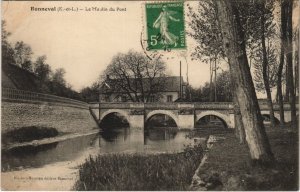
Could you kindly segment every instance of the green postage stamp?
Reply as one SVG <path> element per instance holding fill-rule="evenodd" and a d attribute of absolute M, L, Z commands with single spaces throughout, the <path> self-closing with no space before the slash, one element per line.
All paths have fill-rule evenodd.
<path fill-rule="evenodd" d="M 185 36 L 184 17 L 184 2 L 167 2 L 163 3 L 161 2 L 159 3 L 146 3 L 146 11 L 147 33 L 147 41 L 148 45 L 147 50 L 163 50 L 178 49 L 182 49 L 186 48 Z"/>

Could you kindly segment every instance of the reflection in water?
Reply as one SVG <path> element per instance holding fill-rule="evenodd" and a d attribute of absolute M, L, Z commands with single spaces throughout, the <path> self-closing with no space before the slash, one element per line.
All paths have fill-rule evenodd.
<path fill-rule="evenodd" d="M 80 137 L 59 142 L 44 145 L 20 147 L 12 149 L 8 151 L 2 151 L 2 157 L 1 161 L 2 165 L 2 171 L 6 171 L 31 167 L 40 167 L 44 165 L 53 163 L 55 162 L 71 160 L 79 156 L 82 151 L 93 145 L 95 141 L 98 137 L 98 135 L 90 135 L 88 136 Z"/>
<path fill-rule="evenodd" d="M 130 133 L 129 132 L 129 128 L 127 127 L 123 127 L 125 128 L 111 129 L 106 129 L 102 131 L 104 132 L 101 132 L 101 135 L 104 140 L 108 142 L 113 142 L 119 139 L 118 136 L 125 137 L 123 138 L 125 141 Z"/>
<path fill-rule="evenodd" d="M 157 128 L 153 129 L 149 129 L 145 130 L 145 140 L 159 141 L 160 140 L 167 140 L 174 139 L 177 134 L 178 130 L 179 129 L 162 128 Z"/>
<path fill-rule="evenodd" d="M 227 126 L 226 122 L 222 119 L 216 116 L 212 115 L 209 115 L 205 116 L 198 120 L 195 124 L 195 128 L 207 128 L 212 129 L 210 128 L 217 129 L 226 129 L 227 127 Z"/>
<path fill-rule="evenodd" d="M 175 152 L 182 151 L 185 145 L 189 144 L 193 141 L 186 137 L 187 132 L 171 129 L 157 129 L 145 130 L 129 128 L 124 128 L 120 129 L 114 129 L 102 131 L 98 134 L 80 137 L 46 145 L 17 148 L 4 152 L 2 150 L 2 171 L 7 171 L 28 168 L 41 167 L 48 164 L 51 164 L 62 161 L 75 161 L 80 157 L 86 155 L 86 151 L 92 151 L 93 155 L 109 153 L 145 153 L 168 152 Z"/>

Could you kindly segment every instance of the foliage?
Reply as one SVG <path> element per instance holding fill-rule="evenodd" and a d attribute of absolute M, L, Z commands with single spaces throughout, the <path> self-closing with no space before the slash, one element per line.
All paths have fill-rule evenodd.
<path fill-rule="evenodd" d="M 28 71 L 33 72 L 40 81 L 38 90 L 45 93 L 54 94 L 59 96 L 72 98 L 81 100 L 81 96 L 77 92 L 73 90 L 71 86 L 67 85 L 64 76 L 66 72 L 65 69 L 61 68 L 56 69 L 55 72 L 52 72 L 50 65 L 45 62 L 47 58 L 45 55 L 37 57 L 36 61 L 33 62 L 32 59 L 33 52 L 30 46 L 25 43 L 21 41 L 16 42 L 14 48 L 8 40 L 8 37 L 12 34 L 6 30 L 6 23 L 3 19 L 2 21 L 2 62 L 5 65 L 16 65 Z"/>
<path fill-rule="evenodd" d="M 20 66 L 25 69 L 29 71 L 32 71 L 32 66 L 31 57 L 33 53 L 31 47 L 23 42 L 24 41 L 19 41 L 15 43 L 14 50 L 14 60 L 15 58 L 16 65 Z"/>
<path fill-rule="evenodd" d="M 192 7 L 188 5 L 188 9 L 189 11 L 188 15 L 191 21 L 188 23 L 192 31 L 188 31 L 188 35 L 189 35 L 197 41 L 197 45 L 192 55 L 193 58 L 196 59 L 200 58 L 203 61 L 207 63 L 212 58 L 216 59 L 225 57 L 222 42 L 222 37 L 217 17 L 217 13 L 215 3 L 211 0 L 203 0 L 199 2 L 197 10 L 193 11 Z"/>
<path fill-rule="evenodd" d="M 279 64 L 277 49 L 275 45 L 271 42 L 268 42 L 268 46 L 267 55 L 268 63 L 267 70 L 270 88 L 272 88 L 276 86 L 277 79 L 277 75 Z M 254 72 L 254 76 L 253 78 L 256 86 L 256 90 L 265 92 L 265 88 L 263 80 L 262 63 L 261 65 L 262 55 L 262 51 L 260 48 L 256 53 L 253 60 L 254 60 L 253 64 Z"/>
<path fill-rule="evenodd" d="M 12 34 L 6 30 L 6 21 L 4 20 L 2 20 L 1 27 L 2 27 L 1 32 L 1 38 L 2 46 L 1 44 L 2 60 L 2 64 L 15 64 L 14 56 L 14 51 L 11 45 L 8 40 L 8 37 Z"/>
<path fill-rule="evenodd" d="M 46 60 L 47 58 L 44 54 L 43 56 L 39 56 L 36 60 L 34 64 L 34 72 L 37 76 L 42 82 L 48 81 L 50 79 L 50 75 L 51 69 L 50 65 L 46 63 Z"/>
<path fill-rule="evenodd" d="M 128 99 L 134 102 L 138 102 L 142 101 L 145 102 L 149 101 L 151 96 L 156 95 L 164 88 L 164 81 L 166 66 L 164 62 L 160 58 L 156 58 L 151 60 L 141 53 L 130 51 L 125 54 L 119 53 L 114 57 L 102 75 L 102 79 L 103 83 L 111 84 L 109 88 L 111 93 L 118 92 L 123 92 L 127 95 Z"/>
<path fill-rule="evenodd" d="M 246 51 L 245 32 L 240 18 L 239 7 L 237 1 L 223 0 L 221 1 L 216 1 L 218 8 L 218 18 L 220 22 L 222 33 L 224 39 L 223 42 L 229 62 L 230 66 L 230 72 L 235 91 L 234 99 L 236 104 L 238 104 L 240 110 L 243 128 L 245 129 L 246 138 L 249 148 L 250 155 L 253 160 L 263 163 L 273 161 L 274 157 L 271 150 L 266 133 L 265 132 L 258 103 L 254 85 L 251 74 L 247 57 Z M 236 117 L 239 110 L 235 110 Z M 241 122 L 239 117 L 237 122 Z"/>
<path fill-rule="evenodd" d="M 64 76 L 66 72 L 64 68 L 59 68 L 57 69 L 56 69 L 54 73 L 52 75 L 52 82 L 60 84 L 64 86 L 66 85 L 66 80 L 65 82 Z"/>
<path fill-rule="evenodd" d="M 188 23 L 191 29 L 188 33 L 191 37 L 195 39 L 197 43 L 195 50 L 192 55 L 196 59 L 200 58 L 207 63 L 209 58 L 218 58 L 218 59 L 226 57 L 224 51 L 222 41 L 222 36 L 219 23 L 217 16 L 218 12 L 214 0 L 201 0 L 196 11 L 190 6 L 188 4 L 188 17 L 192 20 Z M 244 0 L 242 1 L 234 1 L 236 5 L 239 9 L 239 17 L 242 26 L 242 30 L 245 34 L 245 40 L 250 57 L 253 55 L 252 50 L 256 51 L 258 44 L 257 44 L 260 39 L 262 30 L 260 24 L 262 13 L 265 17 L 265 24 L 266 28 L 265 32 L 266 36 L 270 37 L 275 35 L 275 24 L 273 14 L 275 0 L 270 0 L 265 3 L 264 4 L 265 0 Z"/>
<path fill-rule="evenodd" d="M 221 73 L 220 73 L 218 77 L 217 78 L 217 101 L 223 102 L 227 101 L 232 101 L 233 99 L 233 91 L 230 74 L 229 71 L 225 71 Z"/>
<path fill-rule="evenodd" d="M 229 72 L 230 71 L 225 71 L 221 73 L 220 73 L 216 80 L 217 84 L 216 83 L 217 89 L 217 101 L 220 102 L 231 102 L 233 99 L 233 93 L 231 79 Z M 204 85 L 204 86 L 197 88 L 199 89 L 191 88 L 192 101 L 197 101 L 208 102 L 210 101 L 210 97 L 211 91 L 213 91 L 213 95 L 215 91 L 210 89 L 210 85 L 207 81 Z"/>
<path fill-rule="evenodd" d="M 91 86 L 86 87 L 82 89 L 81 88 L 80 94 L 83 100 L 87 102 L 95 102 L 99 101 L 99 84 L 98 82 L 94 82 Z"/>
<path fill-rule="evenodd" d="M 188 190 L 193 175 L 200 163 L 203 153 L 201 145 L 193 147 L 187 147 L 184 152 L 176 154 L 151 154 L 147 155 L 139 154 L 112 154 L 100 155 L 94 158 L 90 157 L 79 169 L 79 179 L 75 186 L 76 190 L 122 190 L 138 191 L 143 190 Z"/>
<path fill-rule="evenodd" d="M 250 48 L 249 50 L 250 54 L 253 59 L 254 73 L 254 80 L 256 87 L 258 91 L 268 91 L 276 85 L 277 78 L 277 74 L 279 63 L 279 52 L 276 52 L 278 48 L 276 42 L 274 44 L 274 40 L 276 36 L 276 27 L 273 13 L 275 5 L 275 1 L 273 0 L 268 1 L 262 0 L 256 0 L 250 7 L 252 13 L 247 17 L 249 18 L 246 23 L 250 23 L 247 29 L 248 33 L 248 44 Z M 265 84 L 269 85 L 267 88 Z M 255 28 L 252 26 L 255 25 Z"/>
<path fill-rule="evenodd" d="M 222 183 L 221 188 L 210 188 L 210 190 L 217 191 L 215 190 L 228 191 L 281 191 L 298 190 L 299 186 L 298 173 L 298 157 L 299 153 L 298 146 L 298 132 L 292 132 L 290 128 L 287 126 L 282 129 L 267 128 L 267 132 L 273 152 L 277 161 L 267 167 L 258 166 L 249 161 L 249 153 L 247 145 L 238 143 L 239 142 L 232 133 L 224 135 L 227 138 L 223 141 L 215 143 L 212 149 L 210 150 L 207 162 L 200 170 L 198 175 L 204 182 L 209 180 L 213 176 Z"/>
<path fill-rule="evenodd" d="M 15 129 L 11 131 L 9 131 L 3 134 L 2 137 L 3 137 L 2 144 L 14 143 L 18 143 L 31 141 L 45 138 L 54 137 L 58 135 L 58 131 L 54 128 L 31 126 L 27 126 L 29 127 L 23 127 Z"/>

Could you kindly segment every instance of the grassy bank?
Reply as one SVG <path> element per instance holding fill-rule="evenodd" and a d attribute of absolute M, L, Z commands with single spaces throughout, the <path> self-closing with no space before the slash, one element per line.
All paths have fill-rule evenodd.
<path fill-rule="evenodd" d="M 31 126 L 27 126 L 29 127 L 24 127 L 18 128 L 14 130 L 6 132 L 7 133 L 2 134 L 2 144 L 5 145 L 12 143 L 19 143 L 32 141 L 41 139 L 54 137 L 58 135 L 59 133 L 55 128 L 43 127 Z"/>
<path fill-rule="evenodd" d="M 204 187 L 209 190 L 290 190 L 298 190 L 299 186 L 298 179 L 299 179 L 298 170 L 298 132 L 285 127 L 286 128 L 273 128 L 275 129 L 268 128 L 267 132 L 269 139 L 276 161 L 275 163 L 266 168 L 252 165 L 250 161 L 250 156 L 246 145 L 241 145 L 233 134 L 225 134 L 226 139 L 214 144 L 213 148 L 208 153 L 208 160 L 200 170 L 199 174 L 200 178 L 204 181 L 198 189 Z"/>
<path fill-rule="evenodd" d="M 101 155 L 94 158 L 89 158 L 84 164 L 80 166 L 79 175 L 79 179 L 75 186 L 75 190 L 188 190 L 193 175 L 200 163 L 203 153 L 201 146 L 192 147 L 188 147 L 184 152 L 176 154 L 153 154 L 149 155 L 135 154 L 115 154 Z"/>

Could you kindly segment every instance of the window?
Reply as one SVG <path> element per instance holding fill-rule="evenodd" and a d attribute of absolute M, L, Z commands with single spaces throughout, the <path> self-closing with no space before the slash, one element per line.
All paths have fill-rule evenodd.
<path fill-rule="evenodd" d="M 173 96 L 171 95 L 167 95 L 167 102 L 172 102 L 173 100 Z"/>
<path fill-rule="evenodd" d="M 155 99 L 154 95 L 151 95 L 149 99 L 150 102 L 154 102 L 155 100 Z"/>
<path fill-rule="evenodd" d="M 109 95 L 105 95 L 104 100 L 104 102 L 110 102 L 111 100 L 110 101 L 110 96 Z"/>
<path fill-rule="evenodd" d="M 127 97 L 126 96 L 122 96 L 121 98 L 121 102 L 127 102 Z"/>

